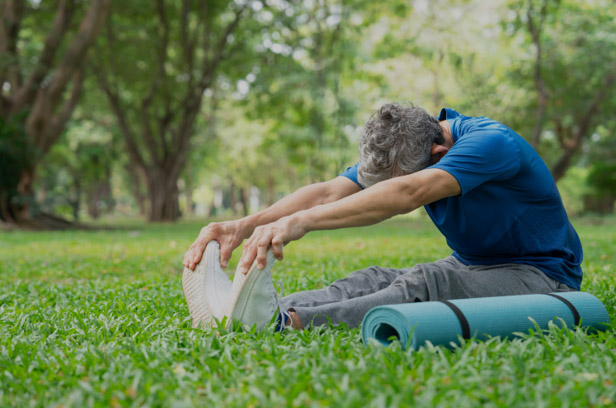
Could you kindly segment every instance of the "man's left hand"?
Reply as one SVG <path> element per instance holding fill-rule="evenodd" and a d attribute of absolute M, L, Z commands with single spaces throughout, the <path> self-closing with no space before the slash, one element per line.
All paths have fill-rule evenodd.
<path fill-rule="evenodd" d="M 282 218 L 275 222 L 262 226 L 257 227 L 253 233 L 243 246 L 243 251 L 238 266 L 238 271 L 242 273 L 247 273 L 249 268 L 256 258 L 258 268 L 263 269 L 266 264 L 266 256 L 268 248 L 271 246 L 275 257 L 279 260 L 283 260 L 283 245 L 291 241 L 299 239 L 305 235 L 306 231 L 296 220 L 296 216 L 288 216 Z"/>

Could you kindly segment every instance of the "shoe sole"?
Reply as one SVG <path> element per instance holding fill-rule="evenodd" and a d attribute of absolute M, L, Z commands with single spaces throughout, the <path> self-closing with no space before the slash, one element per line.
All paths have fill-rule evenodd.
<path fill-rule="evenodd" d="M 261 273 L 269 273 L 275 261 L 275 258 L 270 247 L 267 253 L 266 258 L 266 264 L 263 270 L 258 269 L 256 259 L 253 263 L 246 274 L 237 271 L 233 280 L 233 284 L 227 305 L 224 315 L 229 317 L 226 323 L 226 330 L 230 330 L 232 328 L 233 320 L 236 319 L 244 314 L 248 302 L 249 296 L 245 296 L 241 302 L 238 296 L 244 291 L 252 292 L 252 289 L 258 278 Z M 272 311 L 272 316 L 275 311 L 275 307 Z"/>
<path fill-rule="evenodd" d="M 197 328 L 205 326 L 210 327 L 214 322 L 214 316 L 208 302 L 206 293 L 207 268 L 210 263 L 217 261 L 216 256 L 219 252 L 219 245 L 217 241 L 210 241 L 207 245 L 205 252 L 200 262 L 193 271 L 187 268 L 184 269 L 182 279 L 183 290 L 190 314 L 193 320 L 192 327 Z"/>

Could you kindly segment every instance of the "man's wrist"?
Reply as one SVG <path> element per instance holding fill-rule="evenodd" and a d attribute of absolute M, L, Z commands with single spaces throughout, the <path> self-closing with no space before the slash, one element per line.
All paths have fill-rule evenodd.
<path fill-rule="evenodd" d="M 245 238 L 249 238 L 257 227 L 268 224 L 277 220 L 279 218 L 272 219 L 273 215 L 269 208 L 264 210 L 256 213 L 245 217 L 239 220 L 240 222 L 241 229 Z"/>
<path fill-rule="evenodd" d="M 237 220 L 241 234 L 242 238 L 245 239 L 250 237 L 254 230 L 259 224 L 257 224 L 254 215 L 251 215 Z"/>
<path fill-rule="evenodd" d="M 294 226 L 301 228 L 306 233 L 312 231 L 314 226 L 311 221 L 312 217 L 311 216 L 311 210 L 303 210 L 295 213 L 289 216 L 289 223 Z"/>

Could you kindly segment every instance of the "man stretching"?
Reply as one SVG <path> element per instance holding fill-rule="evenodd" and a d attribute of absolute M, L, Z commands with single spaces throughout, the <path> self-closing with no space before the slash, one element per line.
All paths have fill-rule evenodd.
<path fill-rule="evenodd" d="M 360 161 L 331 181 L 305 186 L 259 213 L 234 221 L 208 224 L 184 256 L 184 289 L 194 325 L 211 324 L 215 319 L 236 319 L 250 326 L 265 327 L 278 308 L 279 326 L 290 325 L 297 329 L 319 325 L 345 323 L 350 327 L 358 326 L 369 309 L 378 305 L 492 296 L 513 295 L 580 290 L 582 250 L 579 238 L 569 221 L 553 178 L 541 158 L 529 144 L 510 128 L 489 118 L 464 116 L 451 109 L 442 109 L 437 120 L 420 107 L 395 104 L 385 104 L 369 118 L 359 142 Z M 283 260 L 283 244 L 299 239 L 311 231 L 373 225 L 398 214 L 408 213 L 424 205 L 432 221 L 446 238 L 454 253 L 445 259 L 401 269 L 374 267 L 357 271 L 323 289 L 295 293 L 277 300 L 269 273 L 274 257 Z M 218 262 L 225 268 L 232 253 L 246 238 L 233 285 L 222 272 Z M 207 245 L 210 256 L 203 257 Z"/>

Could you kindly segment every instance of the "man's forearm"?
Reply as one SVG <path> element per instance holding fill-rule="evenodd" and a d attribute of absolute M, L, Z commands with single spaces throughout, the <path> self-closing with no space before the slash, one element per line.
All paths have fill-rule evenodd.
<path fill-rule="evenodd" d="M 275 222 L 256 229 L 252 235 L 244 245 L 242 256 L 238 265 L 238 270 L 245 272 L 255 259 L 261 267 L 265 265 L 267 248 L 271 247 L 274 255 L 281 260 L 283 256 L 283 245 L 301 238 L 308 232 L 316 230 L 324 230 L 375 224 L 395 215 L 409 212 L 421 206 L 449 196 L 460 194 L 461 190 L 457 180 L 448 172 L 438 169 L 426 169 L 419 172 L 387 180 L 374 185 L 367 189 L 322 205 L 316 205 L 309 209 L 300 210 L 292 214 L 281 218 Z"/>
<path fill-rule="evenodd" d="M 292 222 L 299 224 L 307 232 L 315 230 L 322 230 L 371 225 L 375 224 L 399 214 L 408 213 L 426 204 L 448 196 L 459 194 L 459 186 L 454 178 L 442 170 L 425 170 L 425 171 L 384 181 L 356 194 L 331 203 L 314 207 L 297 213 L 292 216 Z"/>
<path fill-rule="evenodd" d="M 331 193 L 331 182 L 323 182 L 305 186 L 297 190 L 293 193 L 285 197 L 266 209 L 254 214 L 241 219 L 240 222 L 246 238 L 251 235 L 255 228 L 259 226 L 274 222 L 285 216 L 323 204 L 329 203 L 338 199 L 336 195 Z"/>
<path fill-rule="evenodd" d="M 351 196 L 332 203 L 316 206 L 310 209 L 299 212 L 292 216 L 295 222 L 303 226 L 306 231 L 334 229 L 349 227 L 372 225 L 399 214 L 409 212 L 416 208 L 409 200 L 410 196 L 404 197 L 398 183 L 384 182 Z"/>

